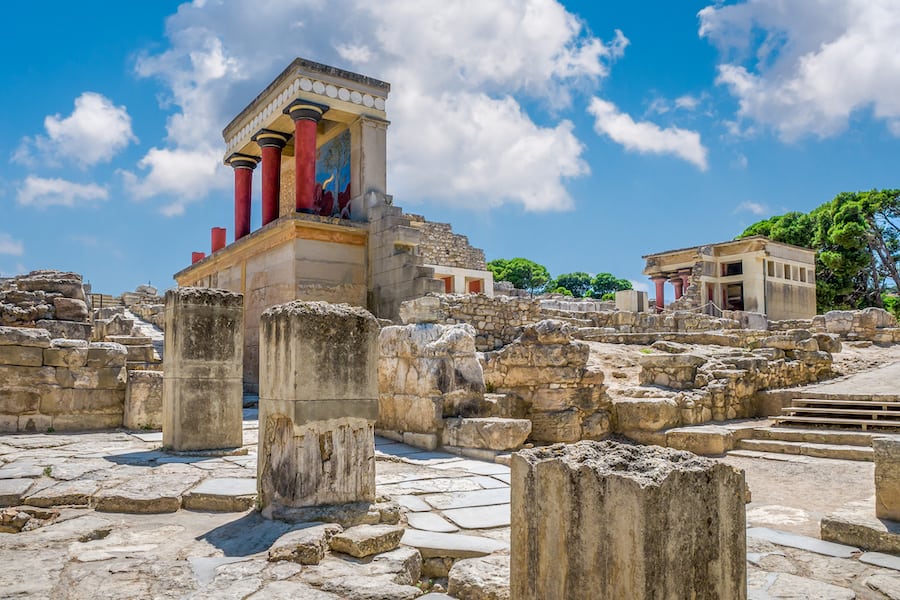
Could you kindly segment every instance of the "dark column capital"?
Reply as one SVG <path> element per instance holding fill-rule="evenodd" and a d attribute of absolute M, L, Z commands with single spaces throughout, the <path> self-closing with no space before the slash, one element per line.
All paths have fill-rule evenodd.
<path fill-rule="evenodd" d="M 225 164 L 226 164 L 236 169 L 247 169 L 252 170 L 256 167 L 260 160 L 260 157 L 238 153 L 234 153 L 225 159 Z"/>
<path fill-rule="evenodd" d="M 320 121 L 322 117 L 330 108 L 326 105 L 320 104 L 304 100 L 297 98 L 283 110 L 284 114 L 288 114 L 294 121 L 303 120 Z"/>
<path fill-rule="evenodd" d="M 263 128 L 256 133 L 251 139 L 261 147 L 266 147 L 273 146 L 282 150 L 292 136 L 291 134 Z"/>

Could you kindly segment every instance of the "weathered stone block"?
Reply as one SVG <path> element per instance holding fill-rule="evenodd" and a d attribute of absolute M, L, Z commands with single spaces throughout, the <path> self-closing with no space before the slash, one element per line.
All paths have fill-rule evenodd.
<path fill-rule="evenodd" d="M 179 451 L 234 448 L 242 445 L 243 295 L 222 290 L 201 288 L 176 288 L 166 292 L 166 331 L 163 370 L 163 445 Z"/>
<path fill-rule="evenodd" d="M 40 367 L 43 363 L 43 349 L 38 347 L 11 345 L 2 345 L 0 348 L 0 364 L 16 366 L 21 366 Z"/>
<path fill-rule="evenodd" d="M 886 437 L 872 439 L 872 445 L 874 453 L 875 471 L 876 517 L 900 522 L 900 440 Z"/>
<path fill-rule="evenodd" d="M 284 534 L 273 543 L 268 552 L 268 562 L 289 561 L 305 565 L 318 565 L 324 557 L 332 537 L 337 534 L 342 532 L 343 528 L 337 524 L 323 524 L 310 526 Z"/>
<path fill-rule="evenodd" d="M 299 508 L 324 505 L 374 501 L 375 495 L 374 423 L 378 416 L 377 363 L 379 325 L 376 318 L 362 308 L 318 302 L 297 301 L 271 308 L 262 314 L 260 333 L 260 426 L 258 467 L 259 501 L 264 516 L 270 516 L 281 508 Z"/>
<path fill-rule="evenodd" d="M 87 305 L 84 300 L 74 298 L 56 297 L 52 299 L 55 309 L 55 315 L 58 320 L 79 322 L 83 322 L 89 320 L 89 311 Z"/>
<path fill-rule="evenodd" d="M 49 366 L 75 368 L 83 367 L 87 364 L 88 352 L 88 342 L 84 340 L 73 340 L 59 339 L 53 341 L 52 347 L 43 350 L 43 360 L 45 365 Z"/>
<path fill-rule="evenodd" d="M 443 444 L 467 448 L 477 448 L 495 450 L 509 450 L 518 448 L 527 440 L 532 428 L 531 420 L 524 419 L 484 418 L 455 418 L 445 420 L 443 432 Z"/>
<path fill-rule="evenodd" d="M 571 446 L 558 445 L 515 453 L 512 458 L 510 596 L 522 600 L 605 598 L 647 599 L 652 598 L 741 599 L 747 598 L 744 474 L 727 465 L 675 450 L 602 442 L 580 442 Z"/>
<path fill-rule="evenodd" d="M 533 427 L 529 438 L 539 442 L 573 442 L 581 439 L 581 414 L 576 408 L 562 411 L 552 412 L 534 412 L 529 416 Z"/>
<path fill-rule="evenodd" d="M 114 367 L 124 367 L 127 359 L 127 350 L 124 345 L 108 342 L 94 342 L 89 345 L 85 366 L 91 368 Z"/>
<path fill-rule="evenodd" d="M 90 340 L 92 335 L 92 327 L 90 323 L 44 319 L 36 321 L 36 326 L 47 330 L 52 338 L 61 338 L 85 340 Z"/>
<path fill-rule="evenodd" d="M 616 420 L 616 430 L 625 432 L 635 430 L 656 431 L 679 425 L 679 410 L 676 402 L 670 398 L 616 398 L 613 402 Z"/>
<path fill-rule="evenodd" d="M 733 432 L 727 428 L 709 425 L 711 426 L 700 426 L 671 429 L 666 432 L 666 445 L 671 448 L 682 450 L 705 456 L 719 456 L 734 448 Z"/>
<path fill-rule="evenodd" d="M 163 418 L 163 373 L 156 371 L 134 370 L 128 372 L 123 418 L 123 425 L 130 429 L 161 429 Z"/>
<path fill-rule="evenodd" d="M 49 333 L 46 329 L 42 329 L 19 327 L 0 327 L 0 346 L 12 345 L 19 346 L 31 346 L 41 348 L 49 348 L 51 339 Z"/>
<path fill-rule="evenodd" d="M 404 527 L 390 525 L 358 525 L 336 534 L 330 539 L 330 546 L 333 551 L 345 553 L 358 558 L 362 558 L 395 549 L 399 544 L 404 532 Z"/>

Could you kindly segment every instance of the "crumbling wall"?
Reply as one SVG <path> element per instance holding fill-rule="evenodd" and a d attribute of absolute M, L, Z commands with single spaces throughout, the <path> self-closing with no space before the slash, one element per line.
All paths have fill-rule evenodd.
<path fill-rule="evenodd" d="M 91 316 L 84 291 L 81 274 L 51 270 L 36 270 L 27 274 L 4 280 L 0 285 L 0 325 L 40 327 L 48 330 L 53 338 L 65 338 L 87 340 L 91 339 Z"/>
<path fill-rule="evenodd" d="M 840 339 L 850 341 L 871 341 L 877 344 L 885 344 L 900 343 L 900 327 L 896 318 L 890 313 L 882 309 L 874 307 L 869 307 L 861 310 L 839 310 L 831 311 L 808 320 L 786 320 L 769 322 L 769 329 L 773 331 L 785 331 L 795 329 L 804 329 L 817 333 L 824 333 L 837 335 Z"/>
<path fill-rule="evenodd" d="M 444 223 L 429 222 L 422 215 L 408 214 L 410 221 L 410 226 L 421 231 L 422 235 L 419 245 L 419 253 L 422 257 L 425 264 L 438 265 L 464 269 L 485 270 L 486 264 L 483 250 L 471 246 L 466 236 L 454 233 L 450 224 Z"/>
<path fill-rule="evenodd" d="M 103 342 L 91 343 L 84 340 L 52 339 L 47 330 L 38 328 L 0 327 L 0 431 L 84 430 L 114 428 L 122 425 L 126 383 L 126 348 L 120 344 Z"/>
<path fill-rule="evenodd" d="M 521 399 L 526 408 L 525 417 L 532 422 L 531 439 L 543 442 L 571 442 L 586 438 L 595 439 L 603 436 L 609 431 L 610 419 L 607 410 L 609 400 L 604 394 L 602 371 L 588 366 L 589 345 L 572 339 L 570 326 L 556 320 L 544 320 L 524 328 L 520 337 L 513 343 L 497 351 L 485 353 L 483 357 L 485 384 L 489 390 L 513 395 Z"/>

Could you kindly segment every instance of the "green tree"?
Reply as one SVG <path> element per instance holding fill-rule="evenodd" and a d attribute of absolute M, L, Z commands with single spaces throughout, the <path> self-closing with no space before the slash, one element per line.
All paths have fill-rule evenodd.
<path fill-rule="evenodd" d="M 610 273 L 598 273 L 591 281 L 591 287 L 590 296 L 594 298 L 602 299 L 605 294 L 613 294 L 617 291 L 632 289 L 632 285 L 630 281 L 625 279 L 621 279 L 616 277 Z"/>
<path fill-rule="evenodd" d="M 817 304 L 818 311 L 882 305 L 888 280 L 893 280 L 895 288 L 900 286 L 900 274 L 897 269 L 898 253 L 900 249 L 900 190 L 872 190 L 862 192 L 842 193 L 808 213 L 794 212 L 757 222 L 746 229 L 739 237 L 762 235 L 774 240 L 817 250 L 816 266 Z"/>
<path fill-rule="evenodd" d="M 549 272 L 544 266 L 527 259 L 519 257 L 511 259 L 496 259 L 487 263 L 487 268 L 493 273 L 495 281 L 507 281 L 513 284 L 518 289 L 528 290 L 531 294 L 542 291 L 551 278 Z"/>
<path fill-rule="evenodd" d="M 555 291 L 558 289 L 564 289 L 568 291 L 570 295 L 580 298 L 588 295 L 591 289 L 592 278 L 588 273 L 582 272 L 574 272 L 560 275 L 550 282 L 547 287 L 557 293 L 563 293 Z"/>

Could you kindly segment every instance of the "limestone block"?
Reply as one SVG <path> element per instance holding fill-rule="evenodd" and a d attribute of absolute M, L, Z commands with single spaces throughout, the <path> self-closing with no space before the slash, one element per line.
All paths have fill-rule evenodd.
<path fill-rule="evenodd" d="M 875 471 L 876 511 L 876 517 L 900 522 L 900 440 L 887 437 L 881 437 L 872 439 L 872 445 L 874 453 Z"/>
<path fill-rule="evenodd" d="M 426 296 L 404 302 L 400 305 L 399 314 L 401 320 L 404 324 L 425 323 L 438 323 L 442 322 L 446 319 L 446 315 L 442 310 L 440 298 L 433 296 Z"/>
<path fill-rule="evenodd" d="M 850 332 L 853 322 L 853 311 L 830 311 L 824 314 L 825 327 L 826 333 L 832 333 L 844 336 Z"/>
<path fill-rule="evenodd" d="M 362 558 L 396 549 L 404 533 L 404 528 L 400 526 L 388 525 L 357 525 L 333 536 L 330 541 L 330 548 L 334 551 L 349 554 L 357 558 Z"/>
<path fill-rule="evenodd" d="M 56 382 L 63 388 L 94 389 L 102 389 L 125 390 L 127 371 L 124 367 L 103 367 L 99 368 L 80 367 L 76 368 L 56 368 Z"/>
<path fill-rule="evenodd" d="M 423 433 L 432 433 L 440 430 L 442 423 L 442 397 L 379 394 L 379 403 L 378 428 Z"/>
<path fill-rule="evenodd" d="M 127 351 L 126 347 L 120 344 L 108 342 L 92 342 L 89 346 L 85 366 L 89 368 L 118 367 L 124 367 L 127 360 Z"/>
<path fill-rule="evenodd" d="M 530 438 L 535 441 L 544 442 L 573 442 L 581 439 L 581 413 L 574 408 L 562 411 L 552 412 L 533 412 L 530 416 L 532 427 Z"/>
<path fill-rule="evenodd" d="M 511 597 L 523 600 L 606 598 L 648 599 L 653 598 L 740 599 L 747 598 L 744 474 L 727 465 L 677 450 L 603 442 L 580 442 L 571 446 L 558 445 L 513 453 L 511 465 L 511 537 L 510 570 Z"/>
<path fill-rule="evenodd" d="M 223 290 L 199 288 L 176 288 L 166 292 L 166 330 L 163 369 L 163 445 L 178 450 L 222 449 L 242 446 L 243 295 Z"/>
<path fill-rule="evenodd" d="M 80 389 L 64 388 L 56 388 L 48 386 L 41 389 L 40 398 L 40 412 L 45 415 L 64 416 L 75 418 L 79 415 L 94 413 L 118 413 L 118 421 L 120 425 L 125 393 L 124 390 L 84 388 Z"/>
<path fill-rule="evenodd" d="M 624 432 L 636 430 L 655 431 L 679 425 L 679 412 L 677 404 L 672 398 L 615 398 L 613 404 L 617 431 Z"/>
<path fill-rule="evenodd" d="M 16 366 L 21 366 L 40 367 L 43 363 L 43 349 L 38 347 L 10 345 L 4 345 L 0 347 L 0 364 Z"/>
<path fill-rule="evenodd" d="M 80 340 L 56 339 L 51 341 L 51 348 L 45 348 L 43 352 L 43 360 L 45 365 L 50 366 L 75 368 L 84 367 L 87 363 L 89 345 L 87 341 Z"/>
<path fill-rule="evenodd" d="M 268 552 L 268 562 L 289 561 L 305 565 L 316 565 L 320 563 L 329 547 L 330 541 L 333 536 L 344 531 L 340 525 L 334 523 L 308 526 L 284 534 L 273 543 Z"/>
<path fill-rule="evenodd" d="M 259 500 L 264 516 L 270 516 L 280 508 L 299 508 L 323 505 L 373 501 L 375 497 L 374 423 L 378 415 L 377 366 L 379 322 L 363 308 L 317 302 L 296 301 L 268 309 L 262 314 L 260 334 L 260 427 L 258 468 Z"/>
<path fill-rule="evenodd" d="M 163 373 L 158 371 L 132 370 L 127 373 L 127 382 L 123 418 L 123 426 L 130 429 L 161 429 L 163 418 Z"/>
<path fill-rule="evenodd" d="M 56 369 L 52 367 L 31 367 L 6 365 L 0 364 L 0 387 L 8 387 L 39 385 L 57 385 Z"/>
<path fill-rule="evenodd" d="M 14 415 L 38 412 L 40 405 L 41 396 L 54 388 L 50 386 L 37 385 L 15 386 L 4 383 L 0 388 L 0 414 L 10 414 Z"/>
<path fill-rule="evenodd" d="M 641 370 L 639 378 L 642 385 L 656 385 L 678 389 L 690 389 L 695 387 L 695 380 L 698 368 L 706 362 L 705 358 L 690 354 L 651 354 L 640 356 L 638 360 Z"/>
<path fill-rule="evenodd" d="M 55 309 L 55 315 L 58 320 L 68 321 L 83 322 L 88 320 L 90 314 L 87 305 L 84 300 L 72 298 L 56 297 L 52 299 Z"/>
<path fill-rule="evenodd" d="M 435 450 L 439 445 L 440 439 L 438 435 L 434 433 L 416 433 L 407 431 L 402 433 L 401 441 L 408 445 L 426 450 Z"/>
<path fill-rule="evenodd" d="M 727 428 L 710 425 L 678 428 L 666 431 L 666 446 L 676 449 L 688 451 L 696 454 L 708 456 L 720 456 L 734 448 L 733 432 Z"/>
<path fill-rule="evenodd" d="M 12 345 L 17 346 L 30 346 L 40 348 L 46 348 L 50 347 L 51 338 L 47 330 L 43 329 L 16 327 L 0 327 L 0 346 Z"/>
<path fill-rule="evenodd" d="M 509 555 L 491 555 L 486 557 L 473 558 L 459 560 L 453 565 L 448 574 L 448 593 L 457 598 L 464 598 L 470 600 L 510 600 L 509 580 L 510 560 Z"/>
<path fill-rule="evenodd" d="M 494 450 L 511 450 L 520 447 L 531 433 L 532 421 L 524 419 L 482 418 L 453 418 L 444 420 L 443 439 L 443 445 Z"/>
<path fill-rule="evenodd" d="M 44 319 L 36 321 L 36 326 L 47 330 L 52 338 L 62 338 L 86 340 L 90 340 L 92 335 L 92 327 L 90 323 Z"/>
<path fill-rule="evenodd" d="M 581 427 L 582 431 L 581 436 L 584 439 L 598 440 L 609 434 L 611 430 L 611 421 L 610 414 L 605 410 L 599 410 L 583 419 Z"/>

